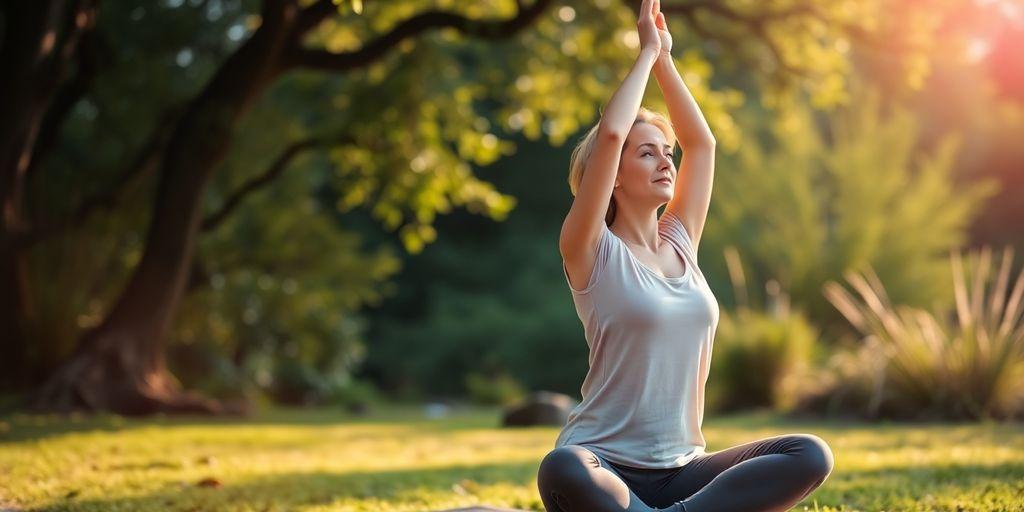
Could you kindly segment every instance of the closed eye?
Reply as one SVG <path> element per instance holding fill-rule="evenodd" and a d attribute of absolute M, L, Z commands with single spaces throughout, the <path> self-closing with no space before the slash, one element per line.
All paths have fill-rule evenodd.
<path fill-rule="evenodd" d="M 645 151 L 642 156 L 654 155 L 653 154 L 653 153 L 649 151 Z M 664 154 L 670 158 L 674 157 L 673 156 L 673 154 L 671 153 Z"/>

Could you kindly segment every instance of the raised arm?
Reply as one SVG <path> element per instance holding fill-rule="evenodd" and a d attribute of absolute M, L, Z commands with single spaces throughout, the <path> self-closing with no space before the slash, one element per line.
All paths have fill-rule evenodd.
<path fill-rule="evenodd" d="M 695 100 L 685 85 L 669 53 L 664 47 L 672 45 L 663 14 L 657 16 L 657 26 L 662 36 L 662 49 L 654 66 L 654 74 L 665 99 L 675 135 L 683 151 L 673 197 L 666 206 L 666 213 L 673 213 L 679 218 L 689 234 L 695 250 L 699 243 L 706 220 L 712 190 L 716 141 Z"/>
<path fill-rule="evenodd" d="M 641 50 L 633 66 L 608 103 L 597 126 L 596 142 L 592 153 L 587 160 L 584 172 L 572 205 L 562 225 L 559 242 L 560 251 L 570 273 L 578 277 L 576 281 L 586 282 L 594 265 L 597 243 L 602 232 L 602 225 L 611 198 L 624 141 L 637 116 L 652 68 L 660 51 L 660 40 L 655 25 L 655 0 L 644 0 L 638 22 Z"/>

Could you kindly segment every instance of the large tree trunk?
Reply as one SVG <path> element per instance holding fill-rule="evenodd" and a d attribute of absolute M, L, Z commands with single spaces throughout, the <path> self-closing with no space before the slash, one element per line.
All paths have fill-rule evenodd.
<path fill-rule="evenodd" d="M 163 412 L 225 412 L 220 403 L 184 392 L 166 367 L 164 340 L 186 286 L 202 216 L 201 199 L 215 167 L 221 162 L 230 146 L 235 125 L 254 100 L 282 70 L 278 62 L 297 9 L 291 2 L 269 1 L 263 13 L 263 24 L 243 46 L 230 56 L 205 88 L 189 106 L 175 128 L 167 145 L 161 148 L 158 183 L 152 220 L 148 230 L 144 253 L 123 291 L 101 324 L 86 333 L 73 356 L 59 369 L 41 391 L 36 403 L 41 408 L 63 410 L 82 408 L 136 415 Z"/>
<path fill-rule="evenodd" d="M 22 384 L 27 376 L 26 354 L 29 340 L 24 330 L 30 310 L 29 290 L 26 273 L 27 247 L 23 240 L 31 227 L 23 209 L 23 195 L 29 171 L 33 166 L 34 149 L 45 116 L 59 90 L 71 62 L 76 57 L 80 38 L 94 26 L 96 3 L 89 0 L 40 0 L 31 2 L 5 2 L 3 8 L 6 24 L 4 38 L 0 43 L 0 72 L 4 77 L 0 82 L 0 217 L 0 342 L 3 356 L 0 360 L 0 386 L 12 387 Z"/>

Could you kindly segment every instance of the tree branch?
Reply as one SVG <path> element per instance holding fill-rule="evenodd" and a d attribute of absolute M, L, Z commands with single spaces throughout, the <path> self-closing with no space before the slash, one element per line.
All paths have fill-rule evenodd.
<path fill-rule="evenodd" d="M 736 38 L 723 36 L 720 34 L 715 34 L 702 23 L 695 10 L 683 10 L 682 15 L 688 20 L 691 29 L 695 32 L 702 38 L 711 41 L 718 41 L 727 46 L 738 55 L 742 55 L 743 52 Z M 784 60 L 778 46 L 769 37 L 763 29 L 753 29 L 763 39 L 765 44 L 771 52 L 777 66 L 788 73 L 802 77 L 807 77 L 810 73 L 807 69 L 794 66 Z"/>
<path fill-rule="evenodd" d="M 687 15 L 699 10 L 704 10 L 745 25 L 752 26 L 762 25 L 766 22 L 781 19 L 799 16 L 807 16 L 840 28 L 841 31 L 853 38 L 857 42 L 880 49 L 893 50 L 910 50 L 917 49 L 914 45 L 904 40 L 896 40 L 892 38 L 882 38 L 861 26 L 849 23 L 841 22 L 831 17 L 816 6 L 808 3 L 794 5 L 781 9 L 764 11 L 751 14 L 744 14 L 717 0 L 694 0 L 685 3 L 673 4 L 662 4 L 662 11 Z"/>
<path fill-rule="evenodd" d="M 27 173 L 30 177 L 39 166 L 43 156 L 49 153 L 58 138 L 61 128 L 72 109 L 91 87 L 97 71 L 99 50 L 101 46 L 98 33 L 92 27 L 81 36 L 81 41 L 76 53 L 77 65 L 74 76 L 63 84 L 58 90 L 52 105 L 47 111 L 41 125 Z M 106 45 L 102 45 L 105 50 Z"/>
<path fill-rule="evenodd" d="M 338 13 L 338 6 L 331 0 L 320 0 L 302 10 L 298 16 L 293 29 L 291 40 L 295 45 L 301 44 L 301 37 L 317 26 L 324 20 L 333 14 Z"/>
<path fill-rule="evenodd" d="M 405 39 L 434 28 L 453 28 L 465 35 L 481 39 L 496 40 L 510 37 L 529 25 L 551 4 L 551 0 L 536 0 L 531 6 L 525 7 L 519 2 L 520 9 L 515 16 L 509 19 L 493 21 L 472 19 L 452 12 L 431 10 L 419 13 L 398 23 L 392 30 L 375 38 L 355 51 L 339 53 L 303 48 L 299 39 L 294 39 L 285 56 L 283 65 L 287 68 L 299 67 L 335 71 L 343 71 L 368 65 L 381 57 Z M 306 11 L 319 5 L 315 4 Z"/>
<path fill-rule="evenodd" d="M 281 175 L 291 161 L 302 151 L 329 143 L 342 144 L 352 143 L 353 140 L 346 138 L 329 141 L 317 138 L 310 138 L 293 143 L 287 147 L 264 172 L 247 181 L 228 198 L 217 212 L 204 219 L 201 229 L 207 231 L 214 229 L 228 217 L 241 203 L 247 195 L 269 184 Z"/>
<path fill-rule="evenodd" d="M 184 110 L 184 105 L 175 105 L 164 110 L 159 117 L 155 127 L 133 160 L 107 188 L 88 197 L 67 217 L 53 222 L 37 224 L 17 239 L 17 243 L 28 247 L 50 236 L 83 224 L 89 215 L 97 211 L 113 209 L 118 203 L 119 196 L 128 186 L 154 170 L 161 154 L 159 150 L 166 142 L 177 118 Z"/>
<path fill-rule="evenodd" d="M 836 21 L 812 4 L 799 4 L 780 9 L 747 14 L 742 13 L 718 0 L 694 0 L 688 2 L 662 5 L 662 12 L 680 14 L 686 17 L 696 32 L 708 39 L 721 40 L 734 49 L 738 48 L 734 40 L 713 33 L 698 20 L 697 11 L 704 11 L 746 26 L 760 38 L 772 53 L 778 66 L 791 74 L 803 77 L 809 77 L 811 69 L 796 66 L 786 61 L 778 45 L 767 32 L 767 24 L 777 20 L 801 16 L 810 17 L 840 28 L 841 31 L 863 45 L 891 51 L 913 49 L 910 43 L 892 38 L 881 38 L 860 26 Z"/>

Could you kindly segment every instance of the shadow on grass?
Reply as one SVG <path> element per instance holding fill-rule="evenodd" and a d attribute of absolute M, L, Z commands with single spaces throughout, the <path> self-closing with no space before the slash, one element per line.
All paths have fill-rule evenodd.
<path fill-rule="evenodd" d="M 251 510 L 278 511 L 354 500 L 363 501 L 362 506 L 384 508 L 385 504 L 400 505 L 426 511 L 453 507 L 431 503 L 439 495 L 455 495 L 457 487 L 472 495 L 478 487 L 499 484 L 531 487 L 534 483 L 538 464 L 528 463 L 450 466 L 446 467 L 341 473 L 313 472 L 270 475 L 239 482 L 224 481 L 220 488 L 201 488 L 195 482 L 168 485 L 156 492 L 139 496 L 95 500 L 61 499 L 33 511 L 68 510 Z M 973 495 L 996 507 L 987 510 L 999 510 L 1001 505 L 1012 506 L 1018 498 L 1012 491 L 1001 493 L 992 482 L 1005 482 L 1010 488 L 1024 476 L 1024 465 L 1015 463 L 996 466 L 968 465 L 844 471 L 840 467 L 813 496 L 818 505 L 868 507 L 885 505 L 908 499 L 926 499 L 931 495 Z M 519 509 L 542 510 L 538 496 L 526 502 L 513 500 L 499 505 Z M 485 496 L 468 502 L 499 502 L 500 498 Z"/>
<path fill-rule="evenodd" d="M 177 416 L 155 416 L 143 418 L 129 418 L 107 414 L 81 415 L 46 415 L 12 414 L 0 417 L 0 444 L 44 439 L 71 433 L 90 432 L 104 432 L 113 433 L 157 426 L 178 427 L 288 426 L 331 427 L 342 425 L 364 425 L 413 426 L 418 430 L 438 432 L 478 429 L 501 428 L 501 411 L 497 408 L 467 406 L 454 408 L 445 417 L 429 418 L 423 412 L 423 406 L 414 404 L 390 404 L 377 407 L 365 415 L 353 414 L 342 410 L 322 407 L 312 408 L 277 408 L 257 413 L 248 417 L 183 415 Z"/>
<path fill-rule="evenodd" d="M 116 433 L 157 426 L 178 427 L 290 426 L 331 427 L 342 425 L 371 425 L 406 426 L 428 432 L 446 432 L 477 429 L 501 429 L 502 408 L 470 405 L 459 405 L 451 408 L 445 416 L 432 419 L 425 414 L 424 404 L 382 403 L 374 406 L 367 415 L 352 414 L 340 408 L 321 407 L 307 408 L 271 408 L 246 417 L 175 416 L 155 416 L 143 418 L 128 418 L 109 414 L 75 415 L 32 415 L 15 413 L 0 416 L 0 445 L 22 441 L 39 440 L 71 433 L 90 432 Z M 977 427 L 978 423 L 964 422 L 939 422 L 917 423 L 889 422 L 850 422 L 838 419 L 787 416 L 763 409 L 710 414 L 704 423 L 708 429 L 725 428 L 753 429 L 766 428 L 813 432 L 823 430 L 838 432 L 869 428 L 895 429 L 910 428 Z M 998 424 L 997 429 L 1024 430 L 1024 422 Z M 558 428 L 550 426 L 537 428 Z"/>
<path fill-rule="evenodd" d="M 219 487 L 203 487 L 194 482 L 171 484 L 154 493 L 138 496 L 94 500 L 70 498 L 59 499 L 44 507 L 32 511 L 71 510 L 127 510 L 138 511 L 191 510 L 293 510 L 299 507 L 325 505 L 344 500 L 362 500 L 416 506 L 418 511 L 441 508 L 428 503 L 425 495 L 456 494 L 456 489 L 471 494 L 480 486 L 503 484 L 528 487 L 536 476 L 537 463 L 525 463 L 451 466 L 430 468 L 338 473 L 320 472 L 292 473 L 259 477 L 240 482 L 222 481 Z M 528 508 L 536 503 L 512 503 L 509 507 Z M 492 496 L 485 499 L 493 503 L 498 500 Z"/>

